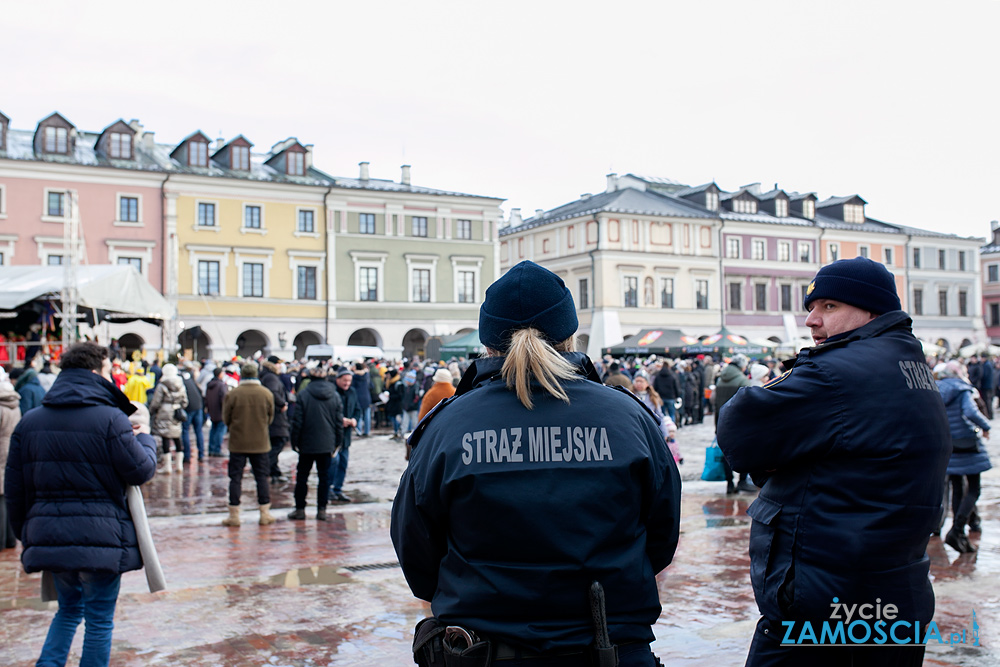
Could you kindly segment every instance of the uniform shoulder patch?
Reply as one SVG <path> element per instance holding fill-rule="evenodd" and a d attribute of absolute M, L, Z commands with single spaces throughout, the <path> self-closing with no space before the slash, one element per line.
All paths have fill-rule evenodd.
<path fill-rule="evenodd" d="M 779 376 L 769 381 L 762 386 L 765 388 L 769 388 L 774 386 L 785 380 L 792 372 L 793 369 L 789 369 L 784 372 Z"/>

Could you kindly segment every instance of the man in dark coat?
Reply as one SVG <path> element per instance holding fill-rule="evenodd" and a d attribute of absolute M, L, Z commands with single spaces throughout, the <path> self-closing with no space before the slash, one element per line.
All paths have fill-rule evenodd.
<path fill-rule="evenodd" d="M 351 385 L 354 375 L 348 367 L 343 367 L 336 373 L 335 386 L 340 397 L 343 410 L 343 440 L 341 448 L 332 459 L 330 463 L 330 499 L 336 502 L 348 503 L 352 500 L 342 492 L 349 461 L 349 453 L 353 429 L 357 426 L 361 413 L 356 392 Z"/>
<path fill-rule="evenodd" d="M 190 366 L 186 366 L 180 371 L 180 376 L 183 381 L 188 401 L 186 408 L 187 418 L 182 425 L 181 438 L 185 463 L 191 458 L 190 429 L 194 428 L 199 462 L 205 459 L 205 446 L 203 430 L 204 422 L 204 403 L 201 391 L 196 382 L 193 372 L 197 372 Z"/>
<path fill-rule="evenodd" d="M 279 456 L 289 438 L 289 424 L 287 414 L 288 408 L 287 395 L 284 385 L 279 376 L 279 369 L 277 365 L 281 361 L 278 357 L 272 356 L 261 364 L 260 379 L 261 384 L 272 392 L 275 404 L 274 419 L 269 427 L 269 434 L 271 445 L 269 460 L 269 471 L 272 484 L 284 481 L 278 462 Z"/>
<path fill-rule="evenodd" d="M 883 265 L 861 257 L 824 266 L 807 288 L 804 306 L 816 346 L 802 350 L 789 371 L 762 387 L 744 387 L 722 408 L 717 432 L 719 444 L 735 471 L 748 471 L 762 490 L 747 512 L 753 518 L 750 539 L 750 577 L 761 617 L 751 645 L 747 665 L 920 665 L 934 601 L 926 549 L 931 532 L 937 527 L 951 440 L 945 408 L 907 314 L 901 311 L 893 277 Z M 891 605 L 892 636 L 886 641 L 887 622 L 867 612 L 879 603 L 884 611 Z M 841 610 L 862 609 L 865 628 L 857 627 Z M 795 642 L 845 645 L 797 647 Z M 856 637 L 872 646 L 852 647 Z M 849 642 L 842 633 L 849 626 Z"/>
<path fill-rule="evenodd" d="M 361 438 L 366 438 L 370 436 L 372 415 L 372 396 L 369 371 L 361 361 L 354 364 L 354 377 L 352 381 L 352 386 L 358 398 L 359 405 L 361 412 L 360 425 L 358 428 Z"/>
<path fill-rule="evenodd" d="M 126 501 L 126 485 L 140 485 L 153 477 L 156 466 L 155 442 L 149 434 L 135 431 L 127 416 L 136 409 L 110 379 L 111 365 L 106 348 L 90 342 L 73 345 L 61 356 L 61 373 L 40 407 L 23 416 L 13 433 L 6 469 L 5 492 L 11 524 L 24 547 L 21 557 L 26 572 L 53 571 L 59 604 L 37 664 L 65 664 L 77 627 L 83 618 L 87 618 L 81 664 L 109 665 L 114 615 L 122 573 L 143 567 L 136 532 Z"/>
<path fill-rule="evenodd" d="M 45 391 L 42 387 L 39 380 L 37 371 L 33 368 L 29 368 L 16 378 L 15 390 L 20 396 L 20 405 L 21 415 L 25 415 L 28 411 L 41 405 L 45 395 Z"/>
<path fill-rule="evenodd" d="M 309 475 L 315 463 L 319 478 L 317 492 L 317 520 L 325 521 L 329 494 L 329 475 L 332 456 L 342 448 L 344 440 L 344 418 L 340 395 L 334 383 L 326 381 L 326 370 L 320 367 L 313 370 L 313 378 L 305 389 L 298 394 L 296 407 L 292 415 L 290 437 L 292 449 L 299 454 L 294 495 L 296 509 L 287 516 L 291 520 L 302 520 L 306 518 L 305 511 Z"/>
<path fill-rule="evenodd" d="M 980 364 L 979 381 L 976 386 L 986 407 L 986 417 L 991 420 L 993 419 L 993 402 L 996 383 L 996 378 L 995 371 L 992 360 L 988 356 L 984 356 Z"/>
<path fill-rule="evenodd" d="M 227 431 L 227 427 L 223 420 L 223 404 L 229 389 L 228 385 L 222 378 L 223 370 L 220 366 L 212 369 L 212 378 L 208 383 L 205 398 L 205 403 L 211 422 L 208 447 L 210 457 L 219 457 L 223 456 L 221 449 L 223 439 Z"/>
<path fill-rule="evenodd" d="M 673 369 L 673 362 L 668 359 L 663 362 L 659 372 L 653 377 L 653 384 L 654 388 L 663 401 L 671 420 L 677 422 L 676 409 L 676 398 L 682 398 L 682 392 L 679 380 Z"/>
<path fill-rule="evenodd" d="M 611 386 L 620 386 L 630 390 L 632 389 L 632 385 L 631 380 L 627 374 L 623 371 L 620 363 L 616 361 L 610 364 L 608 377 L 604 380 L 604 384 Z"/>

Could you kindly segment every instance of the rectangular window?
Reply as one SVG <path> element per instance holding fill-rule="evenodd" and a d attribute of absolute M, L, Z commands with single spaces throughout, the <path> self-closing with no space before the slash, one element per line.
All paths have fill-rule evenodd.
<path fill-rule="evenodd" d="M 913 288 L 913 298 L 912 309 L 914 315 L 923 315 L 923 288 Z"/>
<path fill-rule="evenodd" d="M 813 219 L 815 215 L 815 203 L 812 199 L 807 199 L 803 201 L 803 217 L 809 219 Z"/>
<path fill-rule="evenodd" d="M 412 236 L 419 237 L 428 237 L 428 221 L 427 217 L 419 216 L 413 216 L 411 220 L 411 230 Z"/>
<path fill-rule="evenodd" d="M 739 283 L 729 283 L 729 310 L 733 311 L 742 310 L 742 285 Z"/>
<path fill-rule="evenodd" d="M 131 159 L 131 136 L 124 133 L 110 133 L 109 144 L 110 148 L 109 152 L 110 158 Z"/>
<path fill-rule="evenodd" d="M 297 299 L 315 300 L 317 297 L 317 268 L 309 266 L 299 266 L 297 269 Z"/>
<path fill-rule="evenodd" d="M 261 229 L 261 206 L 246 206 L 244 210 L 245 219 L 244 220 L 244 227 L 250 229 Z"/>
<path fill-rule="evenodd" d="M 460 219 L 456 221 L 456 238 L 461 239 L 468 240 L 472 238 L 471 227 L 471 220 L 464 220 Z"/>
<path fill-rule="evenodd" d="M 959 267 L 959 271 L 966 271 L 966 255 L 964 251 L 959 251 L 958 253 Z"/>
<path fill-rule="evenodd" d="M 709 307 L 709 284 L 708 280 L 696 280 L 696 309 L 703 310 L 707 310 Z"/>
<path fill-rule="evenodd" d="M 837 261 L 839 258 L 839 244 L 835 243 L 830 243 L 828 246 L 830 261 Z"/>
<path fill-rule="evenodd" d="M 430 302 L 431 298 L 430 293 L 430 279 L 431 273 L 430 269 L 413 269 L 412 279 L 413 291 L 413 302 Z"/>
<path fill-rule="evenodd" d="M 780 291 L 781 311 L 786 312 L 790 312 L 793 310 L 792 303 L 792 285 L 788 284 L 782 284 L 780 287 Z"/>
<path fill-rule="evenodd" d="M 786 241 L 778 241 L 778 257 L 779 261 L 786 262 L 791 261 L 791 243 Z"/>
<path fill-rule="evenodd" d="M 286 156 L 288 171 L 288 175 L 301 176 L 305 174 L 304 165 L 304 154 L 299 152 L 289 152 Z"/>
<path fill-rule="evenodd" d="M 63 259 L 62 255 L 53 255 L 51 254 L 47 256 L 47 264 L 51 266 L 59 265 L 63 265 Z"/>
<path fill-rule="evenodd" d="M 859 256 L 865 258 L 869 258 L 870 250 L 869 246 L 859 246 Z"/>
<path fill-rule="evenodd" d="M 844 204 L 844 221 L 850 223 L 862 223 L 865 221 L 864 216 L 864 210 L 862 205 L 853 204 Z"/>
<path fill-rule="evenodd" d="M 243 297 L 264 297 L 264 265 L 261 263 L 243 263 Z"/>
<path fill-rule="evenodd" d="M 811 244 L 807 242 L 799 244 L 799 261 L 805 263 L 811 263 Z"/>
<path fill-rule="evenodd" d="M 64 217 L 66 213 L 65 210 L 65 199 L 66 193 L 62 192 L 48 192 L 47 201 L 47 215 L 50 217 Z"/>
<path fill-rule="evenodd" d="M 988 282 L 996 282 L 1000 281 L 1000 265 L 995 264 L 987 265 Z"/>
<path fill-rule="evenodd" d="M 208 167 L 208 143 L 199 141 L 192 141 L 188 143 L 189 159 L 189 166 Z"/>
<path fill-rule="evenodd" d="M 142 272 L 142 259 L 138 257 L 117 257 L 117 265 L 130 265 L 135 267 L 137 271 Z"/>
<path fill-rule="evenodd" d="M 215 226 L 216 222 L 215 217 L 215 203 L 210 203 L 198 202 L 198 226 L 209 227 Z"/>
<path fill-rule="evenodd" d="M 918 248 L 913 248 L 913 268 L 921 268 L 921 250 Z"/>
<path fill-rule="evenodd" d="M 742 239 L 738 237 L 729 237 L 727 240 L 727 258 L 735 259 L 739 259 L 741 255 L 741 245 Z"/>
<path fill-rule="evenodd" d="M 946 250 L 939 250 L 938 252 L 939 268 L 942 269 L 946 269 Z"/>
<path fill-rule="evenodd" d="M 808 289 L 808 285 L 802 285 L 801 288 L 801 298 L 800 303 L 804 304 L 807 294 Z"/>
<path fill-rule="evenodd" d="M 752 241 L 752 259 L 757 260 L 762 260 L 766 259 L 765 241 L 763 240 L 756 239 Z"/>
<path fill-rule="evenodd" d="M 364 234 L 375 234 L 376 232 L 375 214 L 371 213 L 361 213 L 359 216 L 359 233 Z"/>
<path fill-rule="evenodd" d="M 46 127 L 44 135 L 44 151 L 50 153 L 68 153 L 68 132 L 66 128 L 54 127 Z"/>
<path fill-rule="evenodd" d="M 939 298 L 939 315 L 944 316 L 948 314 L 948 293 L 946 289 L 941 289 L 938 294 Z"/>
<path fill-rule="evenodd" d="M 1000 304 L 996 303 L 989 304 L 990 320 L 990 326 L 1000 326 Z"/>
<path fill-rule="evenodd" d="M 706 208 L 709 210 L 717 210 L 719 205 L 719 196 L 717 192 L 707 191 L 706 194 Z"/>
<path fill-rule="evenodd" d="M 884 257 L 884 263 L 888 266 L 893 266 L 893 248 L 889 247 L 883 247 Z"/>
<path fill-rule="evenodd" d="M 580 279 L 578 283 L 579 291 L 579 309 L 586 309 L 590 307 L 589 298 L 589 283 L 588 279 Z"/>
<path fill-rule="evenodd" d="M 661 278 L 661 307 L 670 309 L 674 308 L 674 278 Z"/>
<path fill-rule="evenodd" d="M 236 170 L 249 171 L 250 167 L 250 149 L 246 146 L 231 146 L 231 169 Z"/>
<path fill-rule="evenodd" d="M 750 199 L 738 199 L 734 200 L 734 212 L 738 213 L 755 214 L 757 211 L 757 204 L 756 200 Z"/>
<path fill-rule="evenodd" d="M 767 311 L 767 284 L 755 284 L 755 295 L 754 306 L 756 311 Z"/>
<path fill-rule="evenodd" d="M 307 233 L 315 233 L 315 212 L 311 210 L 298 210 L 298 222 L 297 231 Z"/>
<path fill-rule="evenodd" d="M 458 303 L 473 303 L 476 301 L 475 296 L 475 273 L 472 271 L 458 271 Z"/>
<path fill-rule="evenodd" d="M 776 217 L 788 217 L 788 202 L 783 199 L 776 199 L 775 203 L 776 213 Z"/>
<path fill-rule="evenodd" d="M 124 196 L 120 198 L 119 222 L 138 222 L 138 197 L 126 197 Z"/>
<path fill-rule="evenodd" d="M 964 290 L 960 290 L 958 294 L 958 304 L 959 316 L 963 317 L 968 316 L 968 293 Z"/>
<path fill-rule="evenodd" d="M 219 288 L 219 271 L 220 265 L 219 261 L 211 260 L 198 260 L 198 271 L 199 295 L 218 295 L 220 291 Z"/>
<path fill-rule="evenodd" d="M 378 268 L 374 267 L 359 267 L 359 292 L 361 301 L 378 301 Z"/>
<path fill-rule="evenodd" d="M 624 307 L 638 307 L 638 278 L 635 276 L 626 276 L 624 280 Z"/>
<path fill-rule="evenodd" d="M 4 254 L 2 253 L 0 253 L 0 266 L 1 266 L 5 265 L 4 258 Z"/>

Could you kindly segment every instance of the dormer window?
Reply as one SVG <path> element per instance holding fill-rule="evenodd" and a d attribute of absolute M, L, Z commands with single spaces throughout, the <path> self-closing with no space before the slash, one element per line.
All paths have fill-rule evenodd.
<path fill-rule="evenodd" d="M 188 165 L 196 167 L 208 167 L 208 143 L 200 141 L 190 141 L 188 145 Z"/>
<path fill-rule="evenodd" d="M 749 198 L 735 199 L 732 206 L 735 213 L 740 213 L 753 214 L 757 212 L 757 204 L 755 200 Z"/>
<path fill-rule="evenodd" d="M 862 205 L 854 204 L 846 204 L 843 206 L 844 214 L 844 221 L 850 223 L 862 223 L 865 221 L 864 214 L 864 209 Z"/>
<path fill-rule="evenodd" d="M 719 196 L 717 192 L 709 191 L 706 194 L 705 205 L 708 210 L 717 210 L 719 206 Z"/>
<path fill-rule="evenodd" d="M 250 149 L 246 146 L 231 146 L 231 169 L 236 170 L 249 171 L 250 167 Z"/>
<path fill-rule="evenodd" d="M 132 138 L 129 134 L 111 132 L 109 139 L 109 155 L 112 158 L 127 159 L 132 159 Z"/>
<path fill-rule="evenodd" d="M 788 217 L 788 201 L 780 198 L 775 200 L 775 213 L 776 217 L 782 217 L 780 218 Z"/>
<path fill-rule="evenodd" d="M 804 218 L 811 219 L 815 218 L 815 202 L 811 199 L 804 199 L 802 209 Z"/>
<path fill-rule="evenodd" d="M 44 138 L 44 151 L 48 153 L 60 153 L 64 154 L 68 152 L 68 131 L 66 127 L 45 127 Z"/>
<path fill-rule="evenodd" d="M 304 175 L 304 154 L 299 152 L 290 152 L 286 155 L 287 165 L 287 175 L 300 176 Z"/>

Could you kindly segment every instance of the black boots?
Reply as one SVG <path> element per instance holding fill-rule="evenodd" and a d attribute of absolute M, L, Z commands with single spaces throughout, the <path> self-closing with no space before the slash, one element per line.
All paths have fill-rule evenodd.
<path fill-rule="evenodd" d="M 976 548 L 971 544 L 965 532 L 965 526 L 969 517 L 963 516 L 956 516 L 954 520 L 951 528 L 945 537 L 945 543 L 961 554 L 975 552 Z"/>

